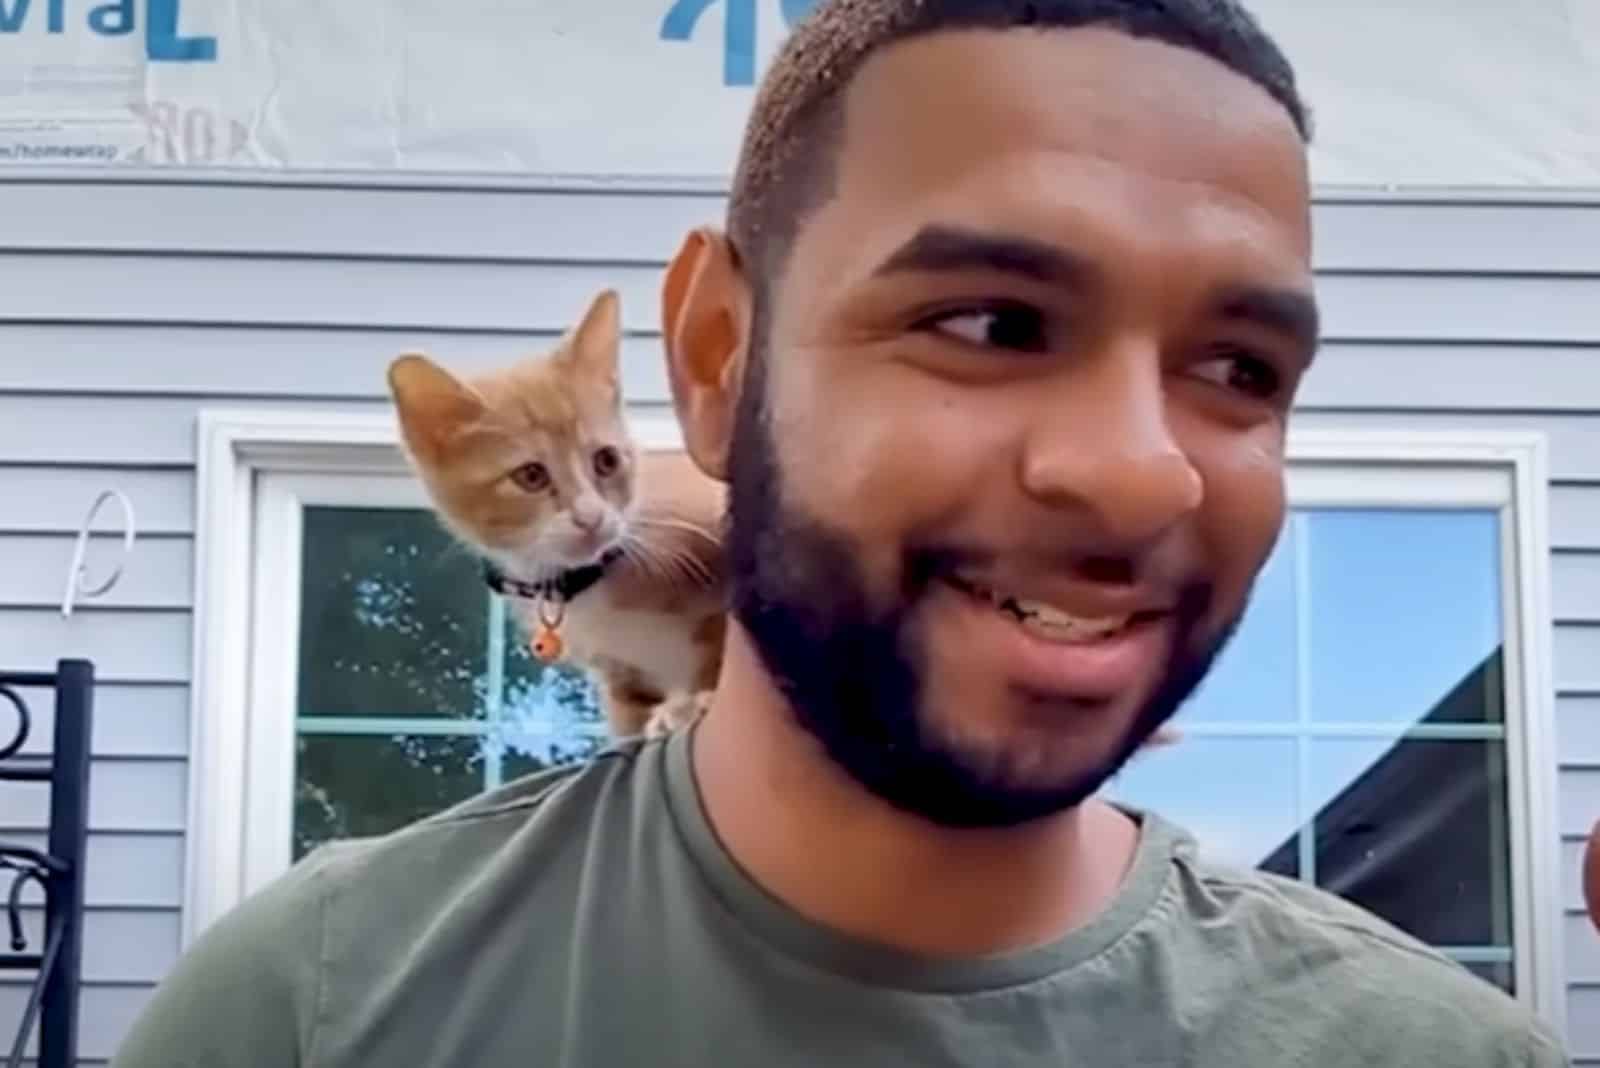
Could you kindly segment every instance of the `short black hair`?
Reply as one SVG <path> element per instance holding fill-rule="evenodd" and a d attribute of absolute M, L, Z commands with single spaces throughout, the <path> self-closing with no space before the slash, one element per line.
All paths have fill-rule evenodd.
<path fill-rule="evenodd" d="M 1261 87 L 1287 110 L 1303 140 L 1311 141 L 1310 115 L 1297 90 L 1293 69 L 1281 50 L 1237 0 L 822 0 L 789 36 L 762 80 L 745 133 L 728 205 L 727 230 L 734 247 L 760 286 L 777 273 L 803 220 L 829 193 L 841 118 L 840 99 L 854 75 L 873 54 L 894 43 L 940 30 L 1109 27 L 1134 36 L 1154 39 L 1209 56 Z"/>

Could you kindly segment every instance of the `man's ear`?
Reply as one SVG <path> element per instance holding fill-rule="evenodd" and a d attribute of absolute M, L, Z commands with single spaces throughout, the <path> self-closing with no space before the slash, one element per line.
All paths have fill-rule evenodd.
<path fill-rule="evenodd" d="M 687 451 L 696 465 L 713 478 L 725 481 L 738 401 L 750 345 L 751 307 L 750 290 L 730 242 L 716 229 L 704 226 L 689 233 L 667 269 L 662 288 L 662 322 L 669 380 Z"/>

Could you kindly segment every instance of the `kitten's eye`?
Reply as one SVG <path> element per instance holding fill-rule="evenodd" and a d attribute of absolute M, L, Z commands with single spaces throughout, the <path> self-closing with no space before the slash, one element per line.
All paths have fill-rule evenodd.
<path fill-rule="evenodd" d="M 608 477 L 616 472 L 621 466 L 621 457 L 618 450 L 610 446 L 604 446 L 595 451 L 592 461 L 595 474 L 602 478 Z"/>
<path fill-rule="evenodd" d="M 923 322 L 922 327 L 974 345 L 1028 352 L 1042 352 L 1047 346 L 1044 317 L 1038 310 L 1022 305 L 1011 305 L 977 309 L 969 309 L 935 316 Z"/>
<path fill-rule="evenodd" d="M 1197 376 L 1234 391 L 1259 399 L 1269 400 L 1278 396 L 1283 387 L 1283 377 L 1271 362 L 1245 350 L 1237 349 L 1214 350 L 1212 358 L 1195 366 L 1194 372 Z"/>
<path fill-rule="evenodd" d="M 531 462 L 518 467 L 511 472 L 510 477 L 517 486 L 529 492 L 542 492 L 549 488 L 551 481 L 549 472 L 543 463 Z"/>

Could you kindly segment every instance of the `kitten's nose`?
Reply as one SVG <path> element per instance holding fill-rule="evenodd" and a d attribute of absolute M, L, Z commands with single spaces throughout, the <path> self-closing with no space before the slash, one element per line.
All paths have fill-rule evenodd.
<path fill-rule="evenodd" d="M 570 511 L 570 517 L 573 524 L 586 533 L 591 534 L 598 530 L 604 520 L 604 509 L 595 502 L 579 501 L 573 504 Z"/>

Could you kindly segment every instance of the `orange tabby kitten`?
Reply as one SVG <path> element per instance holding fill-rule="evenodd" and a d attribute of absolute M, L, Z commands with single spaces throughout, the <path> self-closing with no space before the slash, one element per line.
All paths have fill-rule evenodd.
<path fill-rule="evenodd" d="M 724 625 L 720 531 L 724 491 L 679 452 L 638 450 L 625 423 L 619 376 L 620 330 L 619 296 L 609 289 L 596 297 L 583 319 L 548 353 L 463 381 L 421 354 L 404 354 L 391 364 L 388 377 L 406 452 L 446 527 L 484 557 L 489 584 L 509 597 L 541 658 L 579 664 L 595 678 L 613 735 L 658 734 L 693 717 L 719 671 Z"/>

